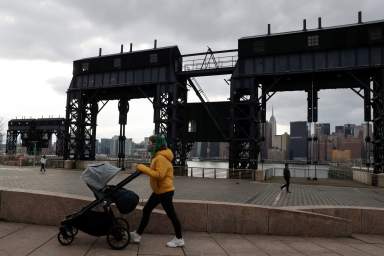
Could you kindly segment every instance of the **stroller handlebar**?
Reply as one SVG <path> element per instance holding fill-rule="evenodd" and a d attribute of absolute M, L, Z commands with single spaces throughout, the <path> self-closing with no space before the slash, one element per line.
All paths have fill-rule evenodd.
<path fill-rule="evenodd" d="M 120 182 L 116 185 L 117 188 L 121 188 L 123 187 L 134 179 L 138 177 L 141 173 L 142 172 L 136 171 L 135 172 L 131 174 L 126 178 Z"/>

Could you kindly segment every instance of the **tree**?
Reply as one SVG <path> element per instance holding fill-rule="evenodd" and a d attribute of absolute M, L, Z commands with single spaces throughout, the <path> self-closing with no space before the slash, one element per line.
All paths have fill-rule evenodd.
<path fill-rule="evenodd" d="M 4 118 L 0 117 L 0 145 L 3 144 L 4 136 L 5 132 L 4 134 L 5 124 Z"/>

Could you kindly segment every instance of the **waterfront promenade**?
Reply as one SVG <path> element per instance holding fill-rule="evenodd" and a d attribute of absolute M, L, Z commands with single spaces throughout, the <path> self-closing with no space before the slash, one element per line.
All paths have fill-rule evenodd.
<path fill-rule="evenodd" d="M 384 189 L 373 187 L 363 185 L 349 181 L 321 181 L 315 185 L 309 185 L 302 180 L 298 179 L 296 184 L 293 178 L 291 187 L 293 193 L 289 194 L 280 191 L 280 180 L 270 183 L 255 182 L 247 180 L 205 179 L 200 178 L 176 177 L 175 182 L 176 189 L 175 198 L 180 199 L 193 200 L 216 201 L 236 203 L 243 203 L 260 205 L 281 207 L 314 205 L 319 206 L 348 206 L 377 207 L 384 208 Z M 72 194 L 93 197 L 92 193 L 80 179 L 80 170 L 48 169 L 46 174 L 40 174 L 38 168 L 22 167 L 0 166 L 0 187 L 9 188 L 15 188 Z M 130 183 L 127 187 L 139 194 L 140 198 L 144 199 L 148 198 L 151 192 L 149 186 L 148 177 L 140 175 L 137 179 Z M 129 174 L 122 172 L 112 182 L 117 182 Z"/>

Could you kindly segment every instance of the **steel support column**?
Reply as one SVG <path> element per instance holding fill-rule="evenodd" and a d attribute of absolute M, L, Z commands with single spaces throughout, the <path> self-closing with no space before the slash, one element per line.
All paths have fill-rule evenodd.
<path fill-rule="evenodd" d="M 59 156 L 63 156 L 64 154 L 64 139 L 65 135 L 62 130 L 58 130 L 57 132 L 56 130 L 56 155 Z"/>
<path fill-rule="evenodd" d="M 93 99 L 94 100 L 88 102 L 86 96 L 79 91 L 68 93 L 67 98 L 66 120 L 65 129 L 66 133 L 65 136 L 64 155 L 64 159 L 87 160 L 95 160 L 96 124 L 98 109 L 97 101 Z"/>
<path fill-rule="evenodd" d="M 18 132 L 13 130 L 9 130 L 7 131 L 6 146 L 6 154 L 16 154 L 17 140 Z"/>
<path fill-rule="evenodd" d="M 79 106 L 81 99 L 81 94 L 76 92 L 68 92 L 67 95 L 66 118 L 65 122 L 64 153 L 64 159 L 77 159 L 79 150 L 78 147 L 78 130 L 79 112 Z"/>
<path fill-rule="evenodd" d="M 372 104 L 373 108 L 373 144 L 374 166 L 374 173 L 376 174 L 384 172 L 384 111 L 384 70 L 379 71 L 373 80 L 373 100 Z M 378 177 L 374 176 L 373 185 L 377 185 L 377 178 Z"/>
<path fill-rule="evenodd" d="M 231 106 L 230 153 L 229 166 L 231 170 L 230 173 L 230 178 L 251 178 L 251 170 L 256 170 L 258 166 L 257 164 L 260 147 L 259 143 L 261 142 L 260 128 L 262 113 L 261 114 L 262 107 L 259 101 L 258 92 L 259 85 L 253 80 L 249 79 L 250 80 L 242 80 L 241 83 L 237 82 L 231 85 Z"/>
<path fill-rule="evenodd" d="M 154 101 L 154 111 L 155 133 L 158 134 L 162 134 L 166 136 L 169 146 L 174 151 L 174 165 L 182 167 L 182 171 L 177 171 L 177 174 L 184 175 L 186 174 L 185 168 L 186 164 L 187 144 L 185 140 L 185 134 L 187 130 L 187 124 L 184 118 L 184 107 L 187 102 L 187 94 L 186 83 L 176 83 L 174 84 L 159 84 L 157 87 L 156 97 Z"/>
<path fill-rule="evenodd" d="M 119 114 L 120 135 L 119 136 L 118 157 L 118 167 L 122 168 L 124 171 L 125 167 L 125 143 L 126 139 L 125 132 L 125 127 L 127 123 L 127 114 L 129 110 L 129 103 L 128 99 L 120 99 L 118 104 Z"/>
<path fill-rule="evenodd" d="M 154 100 L 154 116 L 155 130 L 155 134 L 163 134 L 168 138 L 169 138 L 168 129 L 170 121 L 169 120 L 168 107 L 170 104 L 170 93 L 168 89 L 168 85 L 164 84 L 159 84 L 158 86 L 157 84 L 156 96 Z"/>
<path fill-rule="evenodd" d="M 96 100 L 87 101 L 89 100 L 84 100 L 83 104 L 84 108 L 83 115 L 83 126 L 82 128 L 83 132 L 81 138 L 81 143 L 83 146 L 83 152 L 80 156 L 80 160 L 94 160 L 96 154 L 95 150 L 96 146 L 96 129 L 98 109 L 98 105 Z"/>

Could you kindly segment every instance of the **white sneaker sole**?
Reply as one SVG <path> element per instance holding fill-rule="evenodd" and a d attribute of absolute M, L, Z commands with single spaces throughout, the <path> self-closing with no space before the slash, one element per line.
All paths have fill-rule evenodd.
<path fill-rule="evenodd" d="M 167 247 L 171 248 L 184 247 L 185 244 L 181 245 L 170 245 L 166 244 Z"/>

